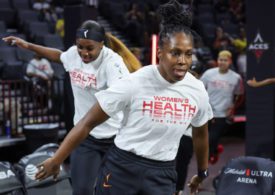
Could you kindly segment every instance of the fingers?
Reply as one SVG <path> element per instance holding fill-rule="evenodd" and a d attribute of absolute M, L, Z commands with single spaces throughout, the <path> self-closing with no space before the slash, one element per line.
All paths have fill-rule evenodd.
<path fill-rule="evenodd" d="M 42 162 L 42 164 L 37 165 L 38 170 L 35 176 L 36 179 L 41 181 L 42 180 L 46 179 L 47 178 L 52 175 L 53 176 L 53 180 L 56 181 L 57 181 L 58 176 L 59 172 L 60 171 L 54 171 L 53 169 L 51 172 L 49 168 L 45 168 L 48 166 L 45 166 Z"/>
<path fill-rule="evenodd" d="M 12 40 L 7 38 L 2 38 L 3 41 L 8 44 L 11 44 Z"/>
<path fill-rule="evenodd" d="M 15 39 L 15 37 L 11 36 L 6 37 L 2 38 L 3 41 L 8 42 L 9 42 Z"/>
<path fill-rule="evenodd" d="M 194 175 L 189 183 L 188 181 L 188 186 L 190 189 L 191 194 L 195 194 L 198 193 L 198 190 L 201 183 L 199 179 L 198 181 L 198 178 L 195 174 L 195 177 Z"/>
<path fill-rule="evenodd" d="M 2 38 L 2 40 L 11 45 L 15 45 L 17 42 L 17 38 L 13 36 L 10 36 Z"/>
<path fill-rule="evenodd" d="M 195 185 L 195 184 L 188 183 L 188 187 L 190 188 L 190 192 L 193 193 L 198 193 L 198 189 L 199 185 Z"/>
<path fill-rule="evenodd" d="M 48 177 L 47 174 L 46 169 L 45 171 L 44 165 L 38 165 L 38 171 L 35 176 L 36 179 L 38 180 L 42 180 Z"/>

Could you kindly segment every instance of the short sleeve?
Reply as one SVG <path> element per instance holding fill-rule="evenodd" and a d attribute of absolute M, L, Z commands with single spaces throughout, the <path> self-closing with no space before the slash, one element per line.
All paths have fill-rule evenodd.
<path fill-rule="evenodd" d="M 95 94 L 96 97 L 101 107 L 104 111 L 107 114 L 111 117 L 115 115 L 118 112 L 124 110 L 128 105 L 129 107 L 133 94 L 133 92 L 131 82 L 128 78 L 124 78 L 120 80 L 107 89 L 99 92 Z"/>
<path fill-rule="evenodd" d="M 76 58 L 78 54 L 77 55 L 77 50 L 76 46 L 73 46 L 71 47 L 66 51 L 61 54 L 60 59 L 66 71 L 69 71 L 70 70 L 70 66 L 73 61 L 75 61 Z"/>
<path fill-rule="evenodd" d="M 238 75 L 237 85 L 236 86 L 234 90 L 234 94 L 236 95 L 240 95 L 244 93 L 244 90 L 243 81 L 241 77 L 241 76 Z"/>
<path fill-rule="evenodd" d="M 213 112 L 211 106 L 209 102 L 209 98 L 207 92 L 204 90 L 203 90 L 199 99 L 199 101 L 200 101 L 198 105 L 199 107 L 198 111 L 194 118 L 192 119 L 191 124 L 191 125 L 195 127 L 199 127 L 203 125 L 211 119 L 213 118 Z"/>
<path fill-rule="evenodd" d="M 119 56 L 114 56 L 113 58 L 108 64 L 106 72 L 107 74 L 107 86 L 109 87 L 113 85 L 116 81 L 130 74 L 128 70 L 121 57 Z"/>

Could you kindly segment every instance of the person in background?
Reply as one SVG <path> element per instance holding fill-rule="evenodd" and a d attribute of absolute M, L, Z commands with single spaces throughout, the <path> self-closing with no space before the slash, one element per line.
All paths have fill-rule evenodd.
<path fill-rule="evenodd" d="M 214 55 L 216 59 L 217 54 L 222 50 L 227 49 L 230 43 L 229 39 L 226 37 L 226 33 L 224 31 L 222 27 L 218 26 L 217 28 L 216 26 L 216 33 L 215 38 L 213 42 L 213 46 L 212 46 L 214 50 Z"/>
<path fill-rule="evenodd" d="M 198 79 L 200 79 L 200 78 L 204 71 L 204 67 L 202 63 L 200 61 L 196 60 L 191 64 L 191 66 L 189 70 L 190 73 Z"/>
<path fill-rule="evenodd" d="M 50 3 L 45 0 L 36 0 L 34 1 L 32 6 L 34 10 L 41 11 L 45 9 L 49 9 L 50 7 Z"/>
<path fill-rule="evenodd" d="M 226 35 L 230 41 L 231 43 L 234 47 L 236 51 L 237 58 L 236 61 L 238 72 L 242 77 L 244 79 L 246 79 L 247 63 L 247 59 L 246 50 L 247 44 L 246 33 L 244 27 L 243 27 L 241 28 L 240 29 L 239 36 L 235 38 L 234 38 L 228 34 Z"/>
<path fill-rule="evenodd" d="M 208 175 L 208 122 L 212 117 L 212 111 L 209 103 L 209 99 L 203 83 L 188 72 L 190 66 L 192 62 L 193 46 L 193 37 L 191 27 L 192 16 L 189 9 L 185 10 L 176 0 L 172 0 L 160 7 L 159 12 L 162 17 L 161 30 L 159 34 L 159 47 L 158 51 L 159 65 L 148 65 L 120 80 L 114 85 L 96 94 L 97 102 L 70 132 L 66 137 L 53 157 L 39 164 L 36 179 L 44 179 L 52 175 L 56 178 L 60 169 L 60 165 L 75 147 L 89 135 L 90 131 L 106 120 L 120 111 L 124 113 L 123 124 L 116 136 L 114 146 L 108 152 L 99 173 L 96 188 L 95 194 L 107 194 L 111 195 L 126 194 L 151 194 L 166 195 L 175 193 L 176 174 L 175 169 L 175 159 L 181 137 L 189 125 L 193 126 L 192 136 L 198 165 L 198 174 L 193 176 L 189 184 L 192 193 L 196 192 L 199 185 Z"/>
<path fill-rule="evenodd" d="M 55 32 L 63 39 L 65 34 L 64 19 L 62 15 L 60 14 L 56 15 L 58 16 L 58 18 L 55 25 Z"/>
<path fill-rule="evenodd" d="M 217 61 L 218 67 L 209 69 L 205 71 L 200 79 L 204 84 L 209 95 L 211 105 L 213 110 L 214 116 L 209 125 L 209 131 L 210 163 L 215 164 L 219 158 L 219 152 L 218 147 L 219 141 L 223 133 L 228 127 L 228 122 L 231 122 L 233 119 L 235 110 L 238 108 L 243 101 L 243 95 L 244 91 L 242 78 L 239 74 L 230 69 L 230 66 L 232 62 L 232 54 L 228 50 L 224 50 L 219 52 Z"/>
<path fill-rule="evenodd" d="M 118 45 L 114 37 L 105 32 L 104 28 L 95 21 L 89 20 L 83 23 L 77 31 L 76 38 L 76 45 L 74 45 L 64 52 L 57 49 L 42 46 L 25 41 L 17 37 L 10 36 L 2 39 L 8 43 L 13 43 L 18 46 L 33 51 L 39 55 L 44 57 L 52 61 L 62 64 L 67 72 L 69 72 L 73 92 L 75 112 L 74 117 L 74 124 L 76 125 L 92 106 L 97 102 L 95 94 L 100 91 L 106 89 L 114 84 L 114 83 L 130 73 L 123 61 L 122 57 L 104 45 L 104 44 L 112 46 L 113 40 L 116 44 L 116 50 L 122 50 L 126 57 L 129 51 L 121 41 Z M 73 195 L 92 195 L 98 171 L 106 152 L 113 144 L 114 137 L 121 126 L 122 112 L 119 112 L 111 118 L 95 128 L 90 133 L 72 153 L 70 163 L 72 181 Z M 134 62 L 130 60 L 128 66 L 137 68 Z M 135 55 L 132 54 L 131 58 Z"/>
<path fill-rule="evenodd" d="M 46 58 L 42 58 L 39 54 L 35 54 L 33 60 L 32 58 L 28 64 L 27 63 L 26 73 L 27 77 L 24 78 L 32 82 L 34 93 L 35 98 L 37 102 L 35 103 L 43 105 L 41 106 L 43 107 L 48 107 L 50 110 L 53 106 L 52 95 L 51 90 L 52 82 L 54 75 L 54 71 L 50 63 Z"/>
<path fill-rule="evenodd" d="M 268 78 L 260 81 L 257 81 L 255 77 L 252 78 L 254 79 L 251 79 L 247 80 L 247 84 L 251 87 L 255 87 L 255 88 L 264 86 L 269 85 L 275 83 L 275 77 Z"/>
<path fill-rule="evenodd" d="M 137 45 L 140 46 L 144 44 L 144 38 L 145 26 L 144 27 L 145 17 L 143 11 L 140 10 L 139 7 L 138 3 L 132 2 L 130 6 L 130 8 L 127 13 L 126 11 L 124 18 L 125 17 L 126 22 L 125 27 L 125 32 L 132 42 L 133 42 Z"/>
<path fill-rule="evenodd" d="M 33 59 L 27 64 L 27 68 L 26 71 L 27 76 L 32 78 L 32 80 L 36 80 L 37 81 L 38 79 L 47 80 L 45 81 L 50 80 L 53 78 L 54 72 L 49 61 L 46 59 L 41 57 L 40 55 L 36 54 L 35 54 Z"/>

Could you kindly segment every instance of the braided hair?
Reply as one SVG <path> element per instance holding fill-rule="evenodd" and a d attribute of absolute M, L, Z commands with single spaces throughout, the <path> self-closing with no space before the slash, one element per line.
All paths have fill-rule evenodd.
<path fill-rule="evenodd" d="M 183 4 L 181 4 L 176 0 L 170 0 L 169 2 L 160 6 L 158 10 L 158 14 L 160 15 L 161 19 L 159 37 L 159 46 L 162 47 L 163 45 L 164 40 L 168 38 L 175 33 L 180 32 L 182 32 L 191 37 L 193 41 L 193 36 L 194 32 L 191 28 L 193 15 L 192 14 L 191 9 L 191 5 L 192 1 L 191 0 L 190 7 L 190 8 L 186 8 Z"/>

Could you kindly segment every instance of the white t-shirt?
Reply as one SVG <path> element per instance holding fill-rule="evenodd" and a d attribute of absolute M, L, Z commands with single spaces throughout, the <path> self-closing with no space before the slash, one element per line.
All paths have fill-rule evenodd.
<path fill-rule="evenodd" d="M 227 73 L 223 74 L 220 73 L 218 67 L 214 68 L 212 68 L 207 70 L 202 76 L 200 79 L 203 81 L 209 95 L 211 105 L 213 110 L 214 116 L 215 117 L 221 118 L 226 117 L 228 108 L 232 106 L 233 104 L 234 95 L 238 95 L 243 94 L 243 86 L 241 76 L 235 72 L 229 69 Z"/>
<path fill-rule="evenodd" d="M 89 110 L 96 102 L 95 93 L 102 90 L 106 89 L 110 86 L 116 81 L 129 74 L 129 72 L 124 63 L 121 57 L 110 49 L 104 46 L 96 60 L 87 64 L 82 61 L 77 51 L 77 46 L 73 46 L 66 51 L 62 53 L 61 58 L 62 63 L 64 64 L 65 70 L 69 72 L 71 81 L 74 98 L 75 113 L 74 116 L 74 124 L 76 124 Z M 116 134 L 121 125 L 122 116 L 122 112 L 112 116 L 112 117 L 102 124 L 93 129 L 89 134 L 99 139 L 110 138 Z"/>
<path fill-rule="evenodd" d="M 116 146 L 121 149 L 149 159 L 164 161 L 169 161 L 174 159 L 176 155 L 181 137 L 185 132 L 190 123 L 196 127 L 201 126 L 213 117 L 207 93 L 202 82 L 197 79 L 188 72 L 184 79 L 176 83 L 172 84 L 165 80 L 160 74 L 156 65 L 150 65 L 140 69 L 136 72 L 118 82 L 109 88 L 96 94 L 96 96 L 102 108 L 110 117 L 120 111 L 124 111 L 124 118 L 122 126 L 115 139 Z"/>
<path fill-rule="evenodd" d="M 33 59 L 28 63 L 26 73 L 29 74 L 34 74 L 41 77 L 49 79 L 53 77 L 54 72 L 51 66 L 49 61 L 47 59 L 43 58 L 39 59 L 41 60 L 35 59 Z"/>

